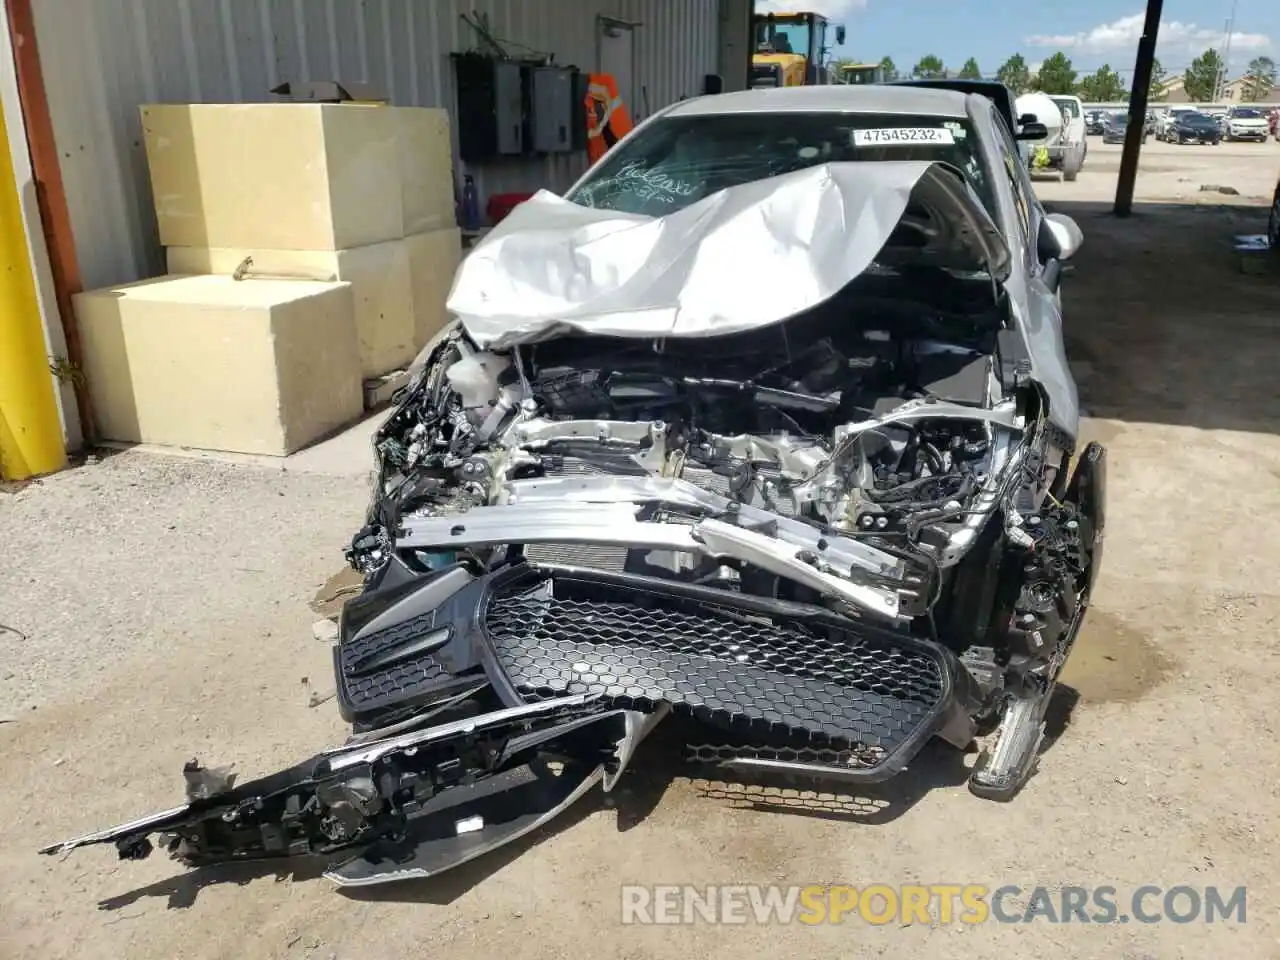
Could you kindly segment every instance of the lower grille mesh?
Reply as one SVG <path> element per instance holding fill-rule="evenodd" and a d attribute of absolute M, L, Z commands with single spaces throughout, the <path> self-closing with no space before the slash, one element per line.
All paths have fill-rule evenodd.
<path fill-rule="evenodd" d="M 492 597 L 485 614 L 485 626 L 500 661 L 523 697 L 538 699 L 583 692 L 600 694 L 617 706 L 650 709 L 662 700 L 697 718 L 730 729 L 814 742 L 875 747 L 889 753 L 936 713 L 945 690 L 941 665 L 925 650 L 868 642 L 845 632 L 817 632 L 804 626 L 668 596 L 652 596 L 596 583 L 550 578 L 531 591 Z"/>
<path fill-rule="evenodd" d="M 390 628 L 373 633 L 357 641 L 341 644 L 338 654 L 338 680 L 343 687 L 344 701 L 360 712 L 377 710 L 400 704 L 405 697 L 448 680 L 449 675 L 430 653 L 405 657 L 382 669 L 361 670 L 362 663 L 372 656 L 405 646 L 433 632 L 432 613 L 405 621 Z"/>

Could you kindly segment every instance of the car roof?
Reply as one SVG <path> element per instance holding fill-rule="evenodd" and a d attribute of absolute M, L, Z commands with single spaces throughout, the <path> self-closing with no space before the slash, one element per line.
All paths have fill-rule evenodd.
<path fill-rule="evenodd" d="M 994 90 L 1004 90 L 1010 92 L 1008 87 L 1001 81 L 993 79 L 969 78 L 910 78 L 890 81 L 889 86 L 903 86 L 932 89 L 942 89 L 966 92 L 981 92 L 985 95 Z"/>
<path fill-rule="evenodd" d="M 731 114 L 829 112 L 929 115 L 962 118 L 966 116 L 966 95 L 953 91 L 910 86 L 837 84 L 831 85 L 756 89 L 707 95 L 679 102 L 669 108 L 663 115 L 673 117 L 726 115 Z"/>

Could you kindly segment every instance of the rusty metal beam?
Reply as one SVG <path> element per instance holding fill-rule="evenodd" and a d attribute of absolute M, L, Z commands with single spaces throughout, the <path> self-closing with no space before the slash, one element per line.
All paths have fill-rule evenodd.
<path fill-rule="evenodd" d="M 43 231 L 45 235 L 57 306 L 63 328 L 68 355 L 75 378 L 73 383 L 83 439 L 87 444 L 95 435 L 93 410 L 82 374 L 82 347 L 72 297 L 83 289 L 75 244 L 37 45 L 31 0 L 3 0 L 6 10 L 19 93 Z"/>
<path fill-rule="evenodd" d="M 1129 104 L 1129 118 L 1120 166 L 1113 211 L 1117 217 L 1127 217 L 1131 212 L 1138 165 L 1145 127 L 1147 108 L 1160 19 L 1162 14 L 1163 0 L 1147 0 L 1143 32 L 1138 45 Z"/>

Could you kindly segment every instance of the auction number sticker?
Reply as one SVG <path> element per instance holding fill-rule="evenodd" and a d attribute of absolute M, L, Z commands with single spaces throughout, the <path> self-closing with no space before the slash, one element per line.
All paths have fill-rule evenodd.
<path fill-rule="evenodd" d="M 899 127 L 895 128 L 861 129 L 853 131 L 853 142 L 855 146 L 892 145 L 954 145 L 955 139 L 952 130 L 942 127 Z"/>

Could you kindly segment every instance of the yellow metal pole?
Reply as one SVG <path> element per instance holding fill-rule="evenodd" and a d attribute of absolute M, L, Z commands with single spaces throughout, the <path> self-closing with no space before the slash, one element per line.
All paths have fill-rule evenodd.
<path fill-rule="evenodd" d="M 10 149 L 7 127 L 0 109 L 0 477 L 12 481 L 59 470 L 66 465 L 66 451 L 45 344 L 43 328 Z"/>

